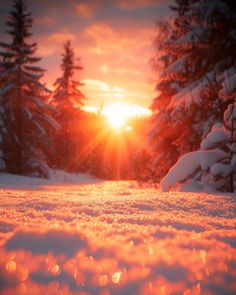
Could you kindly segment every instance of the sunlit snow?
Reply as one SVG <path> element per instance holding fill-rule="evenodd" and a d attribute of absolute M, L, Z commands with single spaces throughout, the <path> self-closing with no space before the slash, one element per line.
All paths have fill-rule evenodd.
<path fill-rule="evenodd" d="M 0 216 L 0 294 L 96 294 L 103 295 L 116 294 L 129 295 L 144 294 L 236 294 L 236 262 L 235 197 L 197 193 L 160 193 L 155 187 L 139 188 L 135 182 L 100 182 L 77 185 L 46 185 L 39 182 L 25 188 L 22 182 L 16 188 L 7 188 L 1 183 Z"/>

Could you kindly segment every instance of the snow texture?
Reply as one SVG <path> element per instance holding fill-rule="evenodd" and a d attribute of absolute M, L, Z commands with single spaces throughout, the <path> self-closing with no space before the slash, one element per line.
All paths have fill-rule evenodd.
<path fill-rule="evenodd" d="M 208 191 L 210 187 L 214 190 L 236 192 L 236 177 L 235 154 L 236 132 L 236 103 L 229 105 L 224 114 L 224 124 L 218 123 L 213 125 L 212 129 L 201 143 L 201 150 L 184 154 L 170 170 L 162 180 L 161 183 L 161 187 L 163 191 L 169 191 L 170 189 L 185 190 L 185 183 L 188 187 L 187 190 L 197 191 L 201 190 L 205 190 L 205 186 Z M 193 184 L 192 189 L 190 183 Z"/>
<path fill-rule="evenodd" d="M 140 188 L 134 182 L 104 182 L 81 185 L 67 185 L 60 183 L 53 186 L 40 186 L 41 179 L 36 186 L 34 180 L 27 179 L 32 187 L 30 191 L 17 177 L 8 176 L 8 181 L 18 182 L 18 187 L 7 188 L 4 184 L 8 175 L 2 175 L 0 179 L 1 184 L 0 213 L 0 294 L 81 294 L 96 294 L 100 295 L 119 294 L 125 295 L 176 294 L 236 294 L 236 264 L 235 197 L 228 195 L 218 195 L 187 193 L 161 193 L 152 187 Z"/>
<path fill-rule="evenodd" d="M 220 150 L 210 150 L 208 151 L 197 151 L 188 153 L 182 156 L 177 162 L 169 171 L 166 176 L 162 179 L 161 183 L 161 187 L 164 192 L 169 191 L 173 186 L 173 188 L 177 186 L 179 182 L 183 182 L 192 175 L 193 175 L 200 169 L 204 171 L 208 170 L 213 164 L 226 157 L 227 157 L 227 153 Z"/>

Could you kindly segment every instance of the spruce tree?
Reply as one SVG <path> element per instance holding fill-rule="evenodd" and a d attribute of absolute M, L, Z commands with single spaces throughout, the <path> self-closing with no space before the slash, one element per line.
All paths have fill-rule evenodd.
<path fill-rule="evenodd" d="M 76 164 L 74 159 L 78 160 L 76 156 L 78 153 L 76 142 L 81 139 L 74 136 L 78 137 L 78 122 L 81 112 L 81 107 L 83 106 L 85 98 L 84 94 L 80 91 L 80 87 L 85 85 L 75 78 L 76 71 L 81 71 L 83 68 L 75 63 L 74 51 L 69 40 L 63 46 L 64 50 L 62 54 L 62 62 L 60 67 L 63 75 L 54 82 L 55 89 L 53 96 L 53 104 L 58 112 L 58 120 L 61 126 L 61 129 L 55 138 L 57 150 L 57 156 L 55 160 L 55 164 L 58 168 L 70 171 L 76 170 L 75 169 Z M 71 159 L 70 162 L 64 155 L 70 155 Z"/>
<path fill-rule="evenodd" d="M 83 93 L 78 89 L 84 84 L 74 78 L 75 72 L 83 69 L 83 67 L 75 64 L 75 60 L 74 51 L 69 40 L 64 45 L 64 51 L 62 54 L 62 63 L 60 67 L 62 72 L 62 76 L 55 81 L 54 86 L 55 86 L 54 99 L 55 104 L 58 110 L 63 111 L 72 110 L 70 109 L 80 108 L 83 104 L 85 97 Z"/>
<path fill-rule="evenodd" d="M 205 140 L 201 143 L 201 149 L 205 151 L 220 150 L 226 153 L 225 158 L 218 161 L 211 166 L 209 170 L 203 173 L 202 177 L 202 181 L 207 182 L 216 189 L 222 191 L 234 192 L 236 189 L 236 103 L 230 104 L 224 113 L 224 119 L 223 124 L 215 124 L 210 132 L 207 136 Z"/>
<path fill-rule="evenodd" d="M 38 176 L 47 176 L 48 172 L 47 159 L 47 152 L 51 147 L 50 139 L 48 136 L 50 129 L 59 127 L 56 121 L 52 118 L 53 110 L 47 103 L 49 90 L 39 81 L 45 71 L 36 65 L 41 60 L 35 54 L 37 44 L 28 42 L 33 33 L 30 32 L 33 21 L 24 0 L 15 0 L 12 6 L 12 9 L 7 19 L 6 24 L 8 28 L 7 32 L 10 38 L 10 43 L 0 42 L 1 51 L 0 54 L 1 59 L 0 70 L 0 83 L 2 87 L 1 96 L 1 106 L 4 115 L 3 119 L 4 123 L 3 150 L 6 167 L 6 171 L 19 174 Z"/>
<path fill-rule="evenodd" d="M 172 9 L 177 13 L 171 28 L 171 33 L 157 45 L 158 55 L 154 61 L 154 65 L 162 65 L 158 67 L 159 74 L 157 86 L 158 94 L 152 105 L 154 112 L 153 125 L 151 137 L 157 159 L 155 170 L 163 166 L 168 170 L 178 157 L 186 153 L 197 149 L 201 141 L 214 123 L 222 121 L 224 112 L 228 105 L 233 102 L 232 93 L 236 86 L 236 55 L 235 51 L 236 39 L 236 15 L 228 5 L 228 1 L 218 0 L 197 1 L 193 0 L 178 0 Z M 159 171 L 160 176 L 163 176 L 163 171 Z"/>

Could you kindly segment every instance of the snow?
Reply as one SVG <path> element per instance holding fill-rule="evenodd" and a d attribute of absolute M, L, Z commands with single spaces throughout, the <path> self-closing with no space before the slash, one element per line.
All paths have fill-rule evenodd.
<path fill-rule="evenodd" d="M 218 144 L 227 142 L 228 140 L 229 142 L 229 137 L 228 135 L 223 128 L 223 124 L 217 123 L 219 124 L 215 124 L 212 128 L 212 131 L 207 135 L 206 139 L 203 140 L 201 144 L 201 149 L 210 149 L 216 147 Z"/>
<path fill-rule="evenodd" d="M 214 163 L 210 169 L 211 173 L 215 176 L 220 176 L 224 178 L 228 177 L 233 171 L 233 168 L 231 164 L 215 163 L 215 165 Z"/>
<path fill-rule="evenodd" d="M 228 195 L 214 195 L 199 193 L 162 193 L 151 187 L 141 188 L 134 182 L 92 182 L 81 185 L 61 183 L 42 187 L 38 187 L 47 182 L 3 174 L 0 179 L 1 184 L 0 213 L 0 294 L 93 294 L 103 295 L 116 294 L 128 295 L 173 294 L 236 294 L 236 264 L 235 197 Z M 26 189 L 24 182 L 28 180 L 34 189 Z M 57 171 L 54 180 L 61 180 Z M 14 185 L 10 186 L 10 181 L 15 181 Z M 86 175 L 85 180 L 91 181 Z"/>
<path fill-rule="evenodd" d="M 9 188 L 32 189 L 42 189 L 45 185 L 45 187 L 55 185 L 78 184 L 96 183 L 102 181 L 88 174 L 74 174 L 54 169 L 50 169 L 49 172 L 49 179 L 41 178 L 36 178 L 10 174 L 6 173 L 0 173 L 0 188 Z"/>
<path fill-rule="evenodd" d="M 207 151 L 196 151 L 185 154 L 180 158 L 177 162 L 169 171 L 166 176 L 162 179 L 161 183 L 161 187 L 162 191 L 166 192 L 173 188 L 177 186 L 179 182 L 183 182 L 192 175 L 194 175 L 201 168 L 204 172 L 211 167 L 215 163 L 222 159 L 227 158 L 227 153 L 220 150 L 211 150 Z"/>
<path fill-rule="evenodd" d="M 200 144 L 201 150 L 184 154 L 170 170 L 161 181 L 161 187 L 163 191 L 175 190 L 190 191 L 204 191 L 209 192 L 210 190 L 214 192 L 218 190 L 221 191 L 236 192 L 236 177 L 235 157 L 236 123 L 236 103 L 230 104 L 224 113 L 224 124 L 220 123 L 214 124 L 211 130 Z"/>

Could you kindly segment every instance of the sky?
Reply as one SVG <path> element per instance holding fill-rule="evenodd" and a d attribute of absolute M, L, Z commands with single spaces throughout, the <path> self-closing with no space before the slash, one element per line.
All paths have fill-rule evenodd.
<path fill-rule="evenodd" d="M 88 99 L 84 103 L 88 106 L 94 106 L 107 105 L 111 103 L 120 103 L 137 104 L 148 108 L 155 96 L 155 74 L 150 67 L 150 60 L 154 53 L 153 41 L 155 37 L 155 20 L 170 18 L 171 13 L 169 7 L 171 0 L 116 0 L 112 1 L 98 0 L 51 0 L 47 1 L 29 0 L 27 2 L 34 21 L 32 29 L 33 35 L 30 40 L 38 43 L 37 55 L 43 58 L 39 65 L 47 70 L 42 80 L 51 89 L 53 83 L 61 74 L 60 68 L 63 43 L 70 39 L 78 62 L 84 69 L 75 75 L 76 79 L 80 79 L 85 84 L 81 89 Z M 5 21 L 11 7 L 12 1 L 6 0 L 0 0 L 0 34 L 1 40 L 7 40 Z"/>

